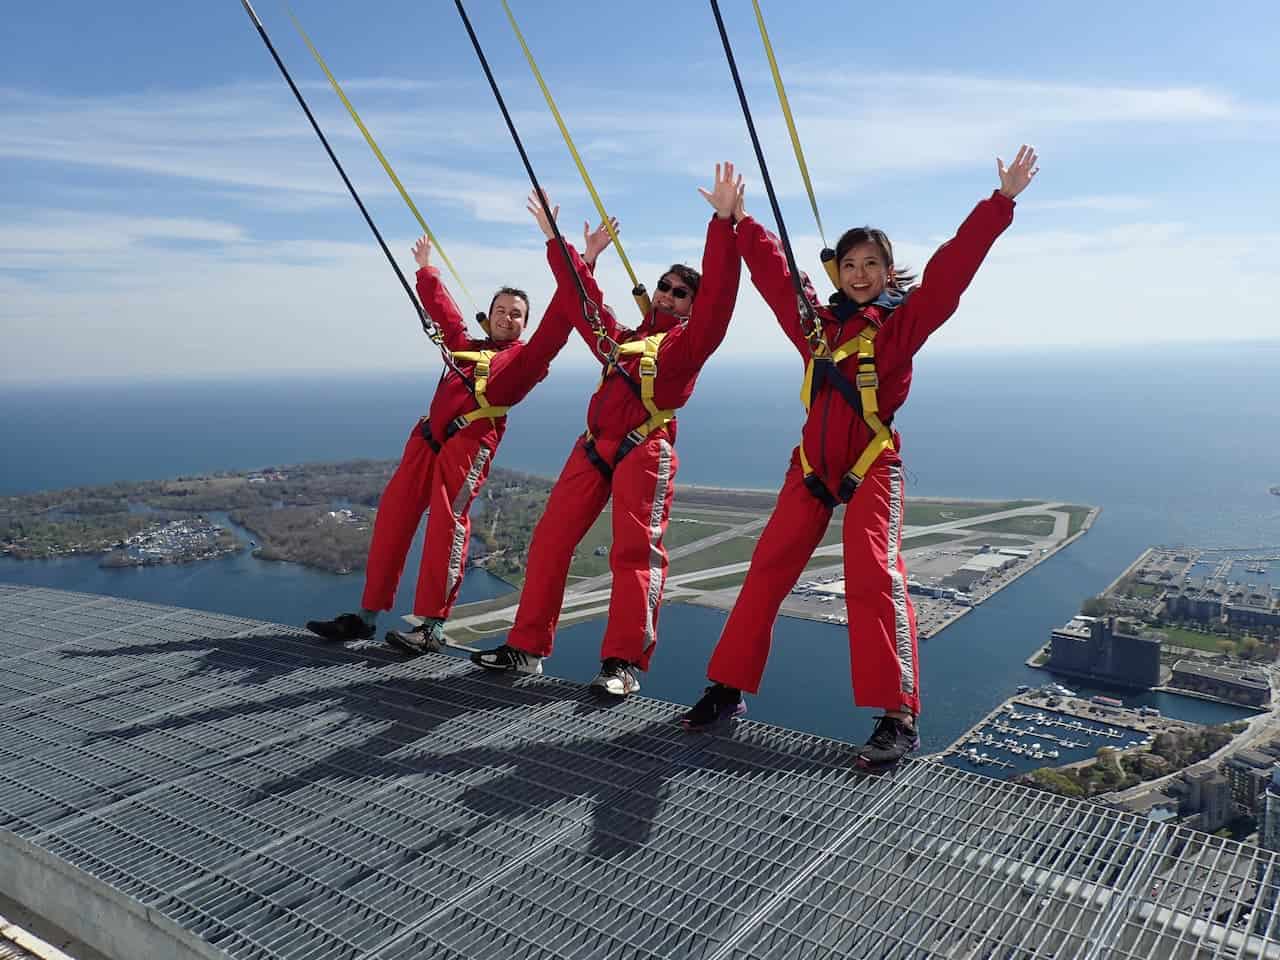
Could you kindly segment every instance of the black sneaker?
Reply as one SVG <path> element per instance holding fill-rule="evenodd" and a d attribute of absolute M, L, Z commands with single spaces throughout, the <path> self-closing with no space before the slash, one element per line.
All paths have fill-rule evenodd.
<path fill-rule="evenodd" d="M 856 764 L 860 769 L 871 770 L 883 770 L 895 764 L 912 751 L 919 748 L 920 742 L 916 729 L 893 717 L 883 716 L 877 718 L 876 726 L 868 741 L 856 751 Z"/>
<path fill-rule="evenodd" d="M 306 623 L 306 629 L 328 641 L 337 642 L 370 639 L 374 637 L 375 629 L 373 625 L 367 623 L 357 614 L 345 613 L 332 620 L 326 621 L 311 620 Z"/>
<path fill-rule="evenodd" d="M 487 651 L 478 651 L 471 654 L 470 658 L 473 663 L 490 670 L 537 675 L 542 674 L 542 658 L 525 652 L 505 644 L 497 648 Z"/>
<path fill-rule="evenodd" d="M 412 655 L 419 655 L 438 652 L 444 648 L 445 644 L 443 628 L 445 621 L 434 618 L 426 618 L 423 622 L 409 630 L 387 630 L 384 639 L 388 644 Z"/>
<path fill-rule="evenodd" d="M 626 696 L 639 691 L 640 685 L 634 666 L 621 658 L 612 657 L 604 659 L 600 672 L 591 682 L 590 686 L 615 696 Z"/>
<path fill-rule="evenodd" d="M 739 690 L 718 683 L 714 683 L 705 688 L 704 694 L 695 706 L 680 716 L 679 721 L 686 729 L 693 730 L 702 729 L 728 721 L 747 712 L 747 708 Z"/>

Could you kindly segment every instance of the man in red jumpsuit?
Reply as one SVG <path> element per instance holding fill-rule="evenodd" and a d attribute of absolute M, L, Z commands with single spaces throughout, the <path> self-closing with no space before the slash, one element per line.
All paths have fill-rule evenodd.
<path fill-rule="evenodd" d="M 361 610 L 326 621 L 309 621 L 307 629 L 330 641 L 366 639 L 375 635 L 378 612 L 391 609 L 409 549 L 425 510 L 429 515 L 413 610 L 424 621 L 411 631 L 388 631 L 387 641 L 412 653 L 439 650 L 443 644 L 443 628 L 462 583 L 470 534 L 469 508 L 484 484 L 506 426 L 505 409 L 521 401 L 548 372 L 550 362 L 569 338 L 571 300 L 558 294 L 549 306 L 536 333 L 526 342 L 520 339 L 530 307 L 525 292 L 505 286 L 494 295 L 485 324 L 485 339 L 468 338 L 462 315 L 430 260 L 431 243 L 424 235 L 414 247 L 417 290 L 424 309 L 443 332 L 445 341 L 465 379 L 446 366 L 428 412 L 411 431 L 401 461 L 380 498 L 367 565 Z"/>
<path fill-rule="evenodd" d="M 883 232 L 861 227 L 845 233 L 836 248 L 840 287 L 829 310 L 810 298 L 833 358 L 821 371 L 815 363 L 807 372 L 808 416 L 773 512 L 754 551 L 746 579 L 708 666 L 710 685 L 699 702 L 681 718 L 687 728 L 702 728 L 746 712 L 741 692 L 758 692 L 780 607 L 824 535 L 836 504 L 846 501 L 842 535 L 854 703 L 884 710 L 869 741 L 858 750 L 857 765 L 870 770 L 889 767 L 919 745 L 916 723 L 920 705 L 916 623 L 900 546 L 904 509 L 900 437 L 891 430 L 892 417 L 908 397 L 914 357 L 929 336 L 951 316 L 991 246 L 1012 221 L 1015 198 L 1035 174 L 1036 152 L 1024 146 L 1009 169 L 997 160 L 1001 186 L 973 209 L 954 237 L 932 256 L 919 287 L 907 290 L 910 278 L 894 271 L 891 245 Z M 786 260 L 775 239 L 740 209 L 736 240 L 754 283 L 807 364 L 813 355 Z M 865 454 L 860 478 L 855 473 Z"/>
<path fill-rule="evenodd" d="M 717 165 L 713 191 L 699 190 L 716 211 L 707 230 L 701 273 L 676 264 L 659 281 L 650 311 L 636 330 L 622 329 L 604 302 L 591 270 L 570 247 L 574 269 L 598 311 L 605 335 L 624 350 L 614 365 L 606 365 L 602 382 L 589 403 L 586 432 L 576 443 L 552 491 L 531 543 L 526 579 L 514 626 L 502 647 L 472 655 L 473 662 L 488 669 L 540 674 L 542 657 L 550 656 L 573 551 L 612 497 L 611 599 L 601 653 L 602 668 L 592 685 L 614 695 L 626 695 L 640 689 L 636 673 L 647 669 L 656 644 L 659 607 L 668 566 L 662 539 L 668 524 L 678 463 L 674 448 L 676 422 L 653 413 L 671 414 L 688 401 L 702 367 L 723 340 L 736 298 L 740 274 L 732 214 L 742 192 L 741 177 L 735 178 L 732 164 Z M 557 296 L 578 298 L 573 276 L 557 245 L 548 242 L 548 259 L 557 281 Z M 577 310 L 574 324 L 593 351 L 601 337 Z M 653 355 L 643 355 L 646 339 Z"/>

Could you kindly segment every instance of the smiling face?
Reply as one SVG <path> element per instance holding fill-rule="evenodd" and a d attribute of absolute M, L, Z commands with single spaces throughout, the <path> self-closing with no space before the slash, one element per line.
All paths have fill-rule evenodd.
<path fill-rule="evenodd" d="M 838 264 L 840 288 L 844 294 L 861 306 L 871 302 L 881 295 L 892 280 L 893 271 L 879 245 L 869 240 L 854 245 L 841 256 Z"/>
<path fill-rule="evenodd" d="M 690 315 L 695 290 L 675 272 L 664 274 L 658 283 L 651 301 L 655 308 L 683 318 Z"/>
<path fill-rule="evenodd" d="M 519 339 L 527 322 L 528 302 L 524 297 L 511 293 L 501 292 L 493 298 L 488 316 L 490 337 L 496 341 L 503 342 Z"/>

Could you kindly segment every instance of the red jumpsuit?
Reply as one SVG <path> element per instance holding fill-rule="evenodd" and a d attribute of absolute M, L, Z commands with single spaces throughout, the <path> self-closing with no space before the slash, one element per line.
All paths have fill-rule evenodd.
<path fill-rule="evenodd" d="M 667 554 L 662 542 L 668 523 L 678 462 L 674 448 L 676 421 L 651 433 L 620 460 L 615 455 L 628 432 L 646 422 L 650 415 L 628 382 L 617 372 L 607 375 L 590 401 L 586 422 L 598 455 L 606 462 L 604 471 L 588 457 L 582 436 L 575 445 L 551 493 L 532 538 L 525 584 L 515 622 L 506 642 L 511 646 L 537 656 L 550 656 L 573 552 L 612 496 L 611 596 L 601 658 L 617 657 L 646 670 L 656 644 L 658 614 L 667 568 Z M 635 331 L 622 329 L 608 308 L 601 308 L 601 319 L 615 342 L 624 343 L 665 331 L 657 356 L 654 400 L 660 409 L 677 409 L 688 401 L 702 367 L 724 338 L 736 298 L 741 262 L 735 247 L 732 220 L 713 218 L 708 228 L 699 288 L 688 321 L 653 309 Z M 578 298 L 569 269 L 558 247 L 548 244 L 548 258 L 557 280 L 557 296 Z M 577 253 L 570 247 L 576 270 L 593 302 L 603 304 L 601 289 Z M 570 307 L 576 327 L 594 352 L 596 337 L 580 310 Z M 622 359 L 622 370 L 637 383 L 638 357 Z"/>
<path fill-rule="evenodd" d="M 856 705 L 919 713 L 920 701 L 915 613 L 907 592 L 907 575 L 900 548 L 904 509 L 902 463 L 895 444 L 876 459 L 845 509 L 842 536 L 853 690 Z M 895 307 L 872 304 L 861 309 L 816 307 L 828 342 L 833 348 L 855 337 L 869 321 L 882 324 L 874 342 L 880 417 L 886 424 L 906 399 L 911 381 L 913 356 L 958 307 L 959 300 L 994 241 L 1012 221 L 1013 202 L 997 192 L 977 205 L 952 238 L 928 262 L 921 284 Z M 708 666 L 710 680 L 751 693 L 758 691 L 772 639 L 772 628 L 782 604 L 823 537 L 833 512 L 805 486 L 797 447 L 773 512 L 754 551 L 745 581 Z M 820 385 L 803 428 L 801 442 L 818 477 L 833 493 L 872 437 L 872 430 L 830 382 Z M 756 286 L 807 364 L 811 352 L 802 331 L 793 284 L 783 255 L 773 237 L 748 216 L 737 227 L 738 246 Z M 840 363 L 840 369 L 851 382 L 856 373 L 856 355 Z"/>
<path fill-rule="evenodd" d="M 400 462 L 379 501 L 368 559 L 362 605 L 366 610 L 390 610 L 408 552 L 424 510 L 429 515 L 413 610 L 417 616 L 446 619 L 462 584 L 470 533 L 469 509 L 485 481 L 506 425 L 505 417 L 478 419 L 449 437 L 446 432 L 453 419 L 478 408 L 475 397 L 457 374 L 445 367 L 428 412 L 411 431 Z M 416 285 L 423 307 L 440 328 L 450 351 L 493 350 L 486 393 L 489 405 L 510 406 L 520 401 L 547 373 L 551 361 L 568 339 L 571 318 L 563 307 L 570 302 L 557 294 L 531 339 L 501 342 L 468 338 L 460 311 L 445 287 L 436 268 L 428 267 L 417 272 Z M 475 361 L 458 361 L 459 369 L 471 376 Z"/>

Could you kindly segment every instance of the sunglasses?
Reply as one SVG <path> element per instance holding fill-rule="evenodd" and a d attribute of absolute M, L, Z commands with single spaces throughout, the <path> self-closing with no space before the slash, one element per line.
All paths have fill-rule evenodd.
<path fill-rule="evenodd" d="M 674 286 L 664 279 L 657 282 L 657 291 L 664 293 L 670 293 L 673 298 L 680 299 L 684 299 L 690 295 L 690 290 L 683 286 Z"/>

